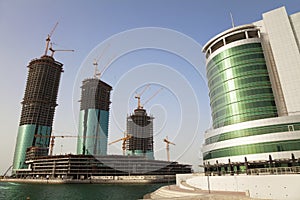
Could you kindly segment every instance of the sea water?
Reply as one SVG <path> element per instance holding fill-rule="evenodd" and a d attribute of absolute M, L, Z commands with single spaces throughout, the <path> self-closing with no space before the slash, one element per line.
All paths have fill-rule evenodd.
<path fill-rule="evenodd" d="M 145 194 L 149 193 L 154 191 L 165 184 L 27 184 L 4 182 L 0 182 L 0 199 L 7 200 L 26 200 L 27 196 L 32 200 L 95 200 L 120 200 L 118 199 L 131 200 L 142 199 Z"/>

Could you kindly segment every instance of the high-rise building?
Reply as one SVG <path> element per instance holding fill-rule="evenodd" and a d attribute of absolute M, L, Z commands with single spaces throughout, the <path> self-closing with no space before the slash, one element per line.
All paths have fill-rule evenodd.
<path fill-rule="evenodd" d="M 80 112 L 79 119 L 79 125 L 77 147 L 77 154 L 90 155 L 107 155 L 108 128 L 109 120 L 110 96 L 111 86 L 97 78 L 90 78 L 83 81 L 81 88 Z"/>
<path fill-rule="evenodd" d="M 63 71 L 63 64 L 58 62 L 51 56 L 44 55 L 40 58 L 31 61 L 28 66 L 28 74 L 25 93 L 22 103 L 22 109 L 14 155 L 13 166 L 13 174 L 17 169 L 22 169 L 27 167 L 24 162 L 27 149 L 30 147 L 39 147 L 39 152 L 44 155 L 48 155 L 48 150 L 54 115 L 57 104 L 57 97 L 59 86 L 60 78 Z"/>
<path fill-rule="evenodd" d="M 138 107 L 138 108 L 134 110 L 134 113 L 127 117 L 127 134 L 131 135 L 132 137 L 126 141 L 126 154 L 129 155 L 143 156 L 149 159 L 154 159 L 153 148 L 153 117 L 148 115 L 146 111 L 146 110 L 141 107 Z"/>
<path fill-rule="evenodd" d="M 300 13 L 287 16 L 286 8 L 282 7 L 263 14 L 263 19 L 254 23 L 231 28 L 219 34 L 210 40 L 203 48 L 206 58 L 207 75 L 212 119 L 212 127 L 205 134 L 205 142 L 203 148 L 203 154 L 204 164 L 209 171 L 227 172 L 231 171 L 245 172 L 249 167 L 279 167 L 299 165 L 300 151 L 300 45 Z"/>

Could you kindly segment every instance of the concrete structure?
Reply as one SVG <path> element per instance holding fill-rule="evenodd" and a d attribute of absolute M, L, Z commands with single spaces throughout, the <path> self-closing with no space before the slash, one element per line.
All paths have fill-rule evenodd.
<path fill-rule="evenodd" d="M 97 78 L 91 78 L 83 81 L 81 88 L 80 112 L 79 121 L 78 137 L 77 146 L 77 154 L 90 155 L 106 155 L 107 153 L 108 128 L 109 122 L 109 116 L 110 96 L 111 86 Z"/>
<path fill-rule="evenodd" d="M 206 55 L 207 61 L 207 74 L 211 109 L 212 111 L 213 127 L 205 132 L 205 143 L 203 147 L 203 155 L 206 171 L 237 173 L 245 173 L 249 168 L 249 162 L 253 168 L 278 167 L 286 167 L 299 166 L 300 148 L 300 50 L 300 13 L 288 16 L 284 7 L 263 14 L 263 19 L 257 22 L 232 28 L 221 33 L 213 38 L 204 46 L 203 51 Z"/>
<path fill-rule="evenodd" d="M 57 104 L 57 97 L 61 73 L 63 72 L 63 64 L 58 62 L 52 57 L 45 55 L 40 58 L 31 61 L 28 66 L 28 74 L 25 93 L 22 103 L 22 109 L 14 155 L 13 166 L 13 174 L 19 169 L 26 168 L 25 159 L 26 152 L 29 147 L 38 147 L 43 150 L 41 151 L 42 155 L 48 155 L 48 150 L 54 115 Z"/>
<path fill-rule="evenodd" d="M 134 114 L 131 115 L 127 117 L 127 133 L 131 135 L 132 137 L 126 141 L 126 154 L 128 155 L 132 155 L 143 156 L 149 159 L 154 159 L 153 146 L 153 117 L 148 115 L 145 109 L 141 108 L 138 108 L 134 110 Z"/>
<path fill-rule="evenodd" d="M 299 199 L 300 193 L 298 184 L 300 180 L 300 174 L 286 175 L 261 175 L 245 176 L 241 175 L 237 176 L 208 176 L 193 174 L 177 174 L 176 177 L 176 185 L 183 189 L 187 189 L 193 191 L 201 190 L 202 192 L 206 191 L 210 191 L 212 194 L 217 191 L 222 192 L 243 192 L 248 196 L 252 198 L 265 199 L 288 199 L 292 200 Z"/>
<path fill-rule="evenodd" d="M 83 155 L 74 155 L 70 154 L 68 155 L 63 155 L 30 157 L 26 160 L 26 164 L 30 167 L 26 169 L 18 170 L 15 177 L 20 178 L 28 177 L 35 178 L 37 177 L 42 178 L 52 178 L 77 179 L 90 179 L 90 178 L 111 182 L 108 180 L 116 180 L 114 181 L 130 179 L 130 176 L 159 175 L 174 175 L 171 180 L 175 180 L 175 174 L 180 173 L 191 173 L 191 165 L 178 164 L 177 162 L 172 162 L 156 160 L 149 160 L 144 157 L 136 156 L 125 156 L 113 155 L 105 156 Z M 151 177 L 138 177 L 142 180 L 151 180 Z M 117 176 L 129 176 L 129 178 L 120 178 L 116 179 Z M 152 177 L 153 182 L 154 181 L 162 177 Z M 164 180 L 168 182 L 168 179 Z M 137 177 L 132 179 L 137 179 Z"/>
<path fill-rule="evenodd" d="M 246 196 L 246 192 L 238 192 L 216 191 L 212 191 L 208 192 L 207 190 L 195 189 L 191 186 L 188 187 L 188 189 L 184 189 L 180 187 L 177 185 L 171 185 L 167 186 L 164 186 L 153 192 L 149 194 L 145 195 L 143 199 L 162 199 L 166 200 L 170 199 L 183 200 L 259 200 L 259 199 Z"/>

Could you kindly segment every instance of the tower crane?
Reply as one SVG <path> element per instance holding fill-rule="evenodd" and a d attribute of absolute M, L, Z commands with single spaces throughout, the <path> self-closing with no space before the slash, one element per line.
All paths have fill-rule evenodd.
<path fill-rule="evenodd" d="M 160 88 L 160 89 L 156 91 L 153 95 L 144 102 L 143 105 L 147 104 L 151 99 L 152 99 L 159 93 L 164 89 L 162 88 Z M 143 107 L 142 104 L 141 107 Z"/>
<path fill-rule="evenodd" d="M 65 51 L 70 52 L 74 52 L 74 50 L 70 50 L 60 49 L 55 49 L 55 51 L 52 47 L 52 43 L 50 43 L 50 48 L 49 49 L 52 53 L 51 52 L 51 57 L 53 57 L 55 52 L 58 51 L 64 51 L 67 52 Z"/>
<path fill-rule="evenodd" d="M 46 39 L 46 43 L 45 54 L 43 55 L 47 55 L 50 41 L 51 41 L 51 37 L 55 30 L 58 24 L 58 22 L 57 22 L 51 31 L 48 35 Z"/>
<path fill-rule="evenodd" d="M 168 140 L 168 136 L 165 136 L 167 137 L 163 140 L 166 144 L 167 156 L 168 161 L 170 161 L 169 145 L 171 145 L 169 144 L 175 145 L 175 144 Z"/>
<path fill-rule="evenodd" d="M 109 43 L 102 51 L 100 55 L 99 54 L 98 58 L 94 59 L 93 66 L 94 64 L 94 78 L 100 78 L 101 74 L 98 69 L 98 62 L 100 59 L 104 54 L 110 45 Z"/>
<path fill-rule="evenodd" d="M 93 76 L 96 78 L 100 78 L 103 73 L 109 66 L 112 62 L 116 56 L 115 54 L 104 66 L 102 70 L 95 75 Z"/>
<path fill-rule="evenodd" d="M 141 93 L 136 93 L 135 98 L 139 99 L 138 100 L 138 109 L 142 109 L 144 107 L 142 107 L 140 99 L 142 95 L 150 86 L 150 84 L 147 84 L 144 88 Z"/>
<path fill-rule="evenodd" d="M 123 141 L 122 144 L 123 155 L 125 155 L 126 145 L 126 141 L 130 139 L 131 137 L 132 139 L 132 135 L 130 134 L 125 134 L 125 131 L 124 133 L 124 137 L 116 140 L 108 144 L 110 145 L 116 143 L 120 141 Z"/>

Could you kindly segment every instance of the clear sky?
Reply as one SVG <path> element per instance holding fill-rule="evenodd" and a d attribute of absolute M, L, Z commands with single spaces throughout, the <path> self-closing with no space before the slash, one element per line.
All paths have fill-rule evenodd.
<path fill-rule="evenodd" d="M 208 40 L 217 34 L 231 27 L 230 11 L 237 26 L 260 20 L 262 13 L 285 5 L 289 15 L 300 11 L 300 5 L 298 1 L 266 1 L 256 0 L 252 1 L 230 0 L 225 1 L 167 0 L 142 1 L 138 0 L 109 0 L 87 1 L 58 0 L 46 1 L 33 0 L 19 1 L 0 0 L 0 60 L 1 64 L 0 83 L 1 96 L 0 101 L 1 142 L 0 147 L 0 173 L 4 172 L 12 163 L 13 155 L 21 109 L 21 102 L 23 97 L 27 74 L 27 66 L 31 59 L 40 57 L 44 51 L 46 37 L 58 20 L 59 24 L 52 37 L 52 41 L 57 44 L 56 49 L 74 49 L 75 53 L 65 52 L 56 52 L 54 58 L 64 64 L 64 72 L 61 78 L 58 101 L 54 122 L 55 135 L 76 135 L 78 124 L 80 85 L 82 80 L 93 75 L 93 60 L 105 50 L 99 62 L 100 69 L 109 66 L 103 73 L 102 80 L 113 86 L 109 133 L 109 142 L 122 137 L 122 132 L 126 126 L 126 117 L 128 113 L 132 113 L 137 104 L 134 94 L 135 91 L 140 92 L 145 84 L 152 83 L 151 87 L 142 96 L 143 103 L 161 88 L 165 88 L 145 105 L 146 110 L 155 117 L 154 124 L 154 130 L 155 158 L 162 160 L 166 159 L 165 145 L 161 140 L 167 135 L 177 146 L 171 146 L 171 159 L 184 163 L 196 165 L 201 163 L 201 147 L 204 131 L 210 127 L 210 112 L 207 86 L 206 85 L 204 60 L 200 49 Z M 76 139 L 64 138 L 64 140 L 57 137 L 54 152 L 58 154 L 76 152 Z M 108 154 L 121 154 L 121 144 L 118 143 L 108 147 Z"/>

